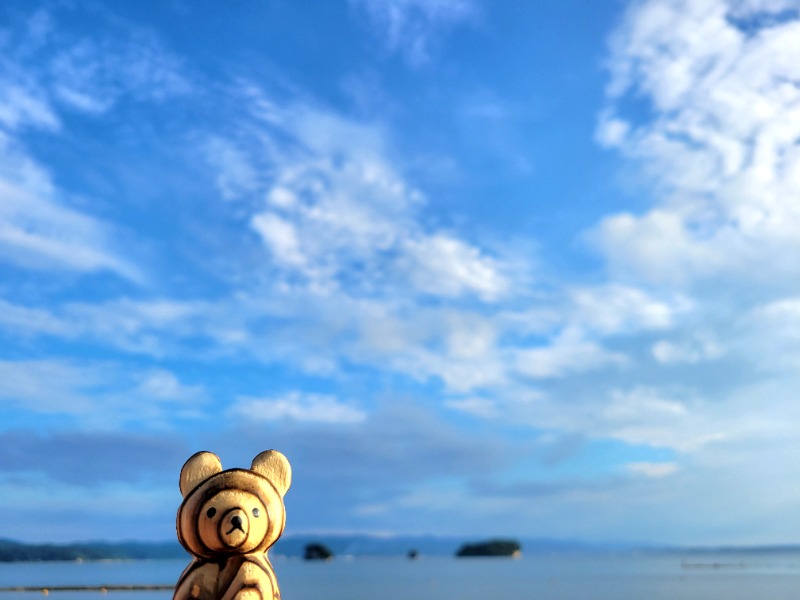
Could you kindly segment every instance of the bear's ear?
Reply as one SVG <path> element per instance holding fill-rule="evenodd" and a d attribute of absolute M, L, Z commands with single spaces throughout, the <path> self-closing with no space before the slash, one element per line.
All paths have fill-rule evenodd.
<path fill-rule="evenodd" d="M 213 453 L 209 452 L 198 452 L 188 459 L 181 470 L 179 487 L 181 492 L 184 497 L 199 484 L 213 475 L 222 471 L 222 466 L 219 457 Z"/>
<path fill-rule="evenodd" d="M 275 486 L 282 497 L 291 486 L 291 467 L 287 459 L 283 454 L 276 450 L 268 450 L 261 453 L 254 458 L 251 469 L 267 477 Z"/>

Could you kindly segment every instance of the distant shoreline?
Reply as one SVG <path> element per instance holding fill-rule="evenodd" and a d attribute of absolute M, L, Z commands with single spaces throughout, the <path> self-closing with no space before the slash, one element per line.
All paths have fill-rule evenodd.
<path fill-rule="evenodd" d="M 412 547 L 419 556 L 453 556 L 459 546 L 479 538 L 432 536 L 373 536 L 365 534 L 321 534 L 317 535 L 303 534 L 283 536 L 271 551 L 271 556 L 302 557 L 305 545 L 315 542 L 324 543 L 337 556 L 406 556 Z M 48 543 L 29 544 L 17 541 L 0 539 L 0 562 L 94 561 L 184 559 L 188 561 L 190 557 L 177 541 L 157 542 L 127 541 L 123 542 L 87 542 L 60 544 Z M 640 543 L 601 543 L 540 538 L 518 538 L 526 555 L 557 554 L 633 553 L 712 554 L 754 554 L 800 552 L 800 544 L 787 544 L 740 546 L 675 546 Z"/>
<path fill-rule="evenodd" d="M 121 542 L 88 542 L 61 544 L 46 543 L 32 544 L 11 540 L 0 540 L 0 562 L 82 561 L 121 560 L 160 559 L 177 559 L 187 557 L 186 551 L 176 542 L 139 542 L 135 541 Z"/>

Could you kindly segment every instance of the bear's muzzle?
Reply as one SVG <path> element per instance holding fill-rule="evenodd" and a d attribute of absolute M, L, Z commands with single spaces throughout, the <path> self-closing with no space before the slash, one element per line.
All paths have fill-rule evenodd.
<path fill-rule="evenodd" d="M 226 546 L 234 549 L 244 543 L 248 536 L 249 526 L 249 519 L 246 512 L 240 508 L 234 508 L 226 512 L 224 516 L 220 519 L 218 533 L 220 541 Z"/>

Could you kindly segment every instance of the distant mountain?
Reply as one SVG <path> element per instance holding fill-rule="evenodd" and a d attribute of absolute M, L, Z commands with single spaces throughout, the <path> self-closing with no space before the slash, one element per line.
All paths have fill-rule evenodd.
<path fill-rule="evenodd" d="M 272 555 L 292 557 L 302 557 L 307 546 L 311 544 L 323 544 L 336 556 L 405 556 L 414 549 L 418 556 L 452 556 L 467 541 L 462 537 L 448 537 L 428 535 L 384 536 L 361 534 L 299 534 L 285 535 L 279 539 L 271 551 Z M 0 540 L 0 562 L 22 561 L 130 559 L 167 559 L 188 558 L 187 552 L 176 542 L 85 542 L 69 544 L 28 544 L 10 540 Z M 524 540 L 520 541 L 526 552 L 558 552 L 584 550 L 589 548 L 578 543 L 547 540 Z"/>
<path fill-rule="evenodd" d="M 452 555 L 463 541 L 459 538 L 447 538 L 432 536 L 412 536 L 330 535 L 324 534 L 304 535 L 284 535 L 271 550 L 272 555 L 292 557 L 302 557 L 307 546 L 311 544 L 323 544 L 330 549 L 335 556 L 404 556 L 413 548 L 421 555 Z M 30 544 L 12 540 L 0 539 L 0 562 L 36 561 L 113 560 L 151 559 L 189 559 L 188 553 L 176 541 L 162 542 L 85 542 L 65 544 Z"/>
<path fill-rule="evenodd" d="M 282 536 L 271 551 L 272 556 L 302 557 L 308 544 L 322 544 L 331 550 L 334 556 L 407 556 L 412 549 L 420 556 L 452 556 L 465 544 L 480 542 L 486 539 L 479 536 L 472 538 L 449 536 L 419 535 L 382 536 L 362 534 L 291 534 Z M 189 559 L 188 554 L 176 541 L 156 542 L 84 542 L 68 544 L 29 544 L 0 538 L 0 562 L 33 561 L 45 561 L 163 559 Z M 685 547 L 630 543 L 595 543 L 576 540 L 563 540 L 544 538 L 517 538 L 524 555 L 640 551 L 653 552 L 722 553 L 745 552 L 800 552 L 800 545 L 747 546 L 739 547 Z"/>
<path fill-rule="evenodd" d="M 186 551 L 176 542 L 138 542 L 134 541 L 120 542 L 86 542 L 67 544 L 28 544 L 12 540 L 0 539 L 0 562 L 35 561 L 129 559 L 154 559 L 183 558 L 187 556 Z"/>

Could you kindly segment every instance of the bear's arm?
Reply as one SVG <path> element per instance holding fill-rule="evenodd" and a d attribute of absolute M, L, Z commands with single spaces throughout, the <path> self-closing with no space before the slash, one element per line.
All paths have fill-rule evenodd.
<path fill-rule="evenodd" d="M 280 595 L 271 566 L 267 561 L 256 561 L 251 558 L 245 560 L 239 568 L 234 578 L 220 600 L 280 600 Z"/>
<path fill-rule="evenodd" d="M 216 600 L 217 592 L 217 587 L 220 574 L 219 566 L 213 563 L 207 563 L 193 562 L 185 571 L 179 580 L 174 593 L 173 600 Z"/>

